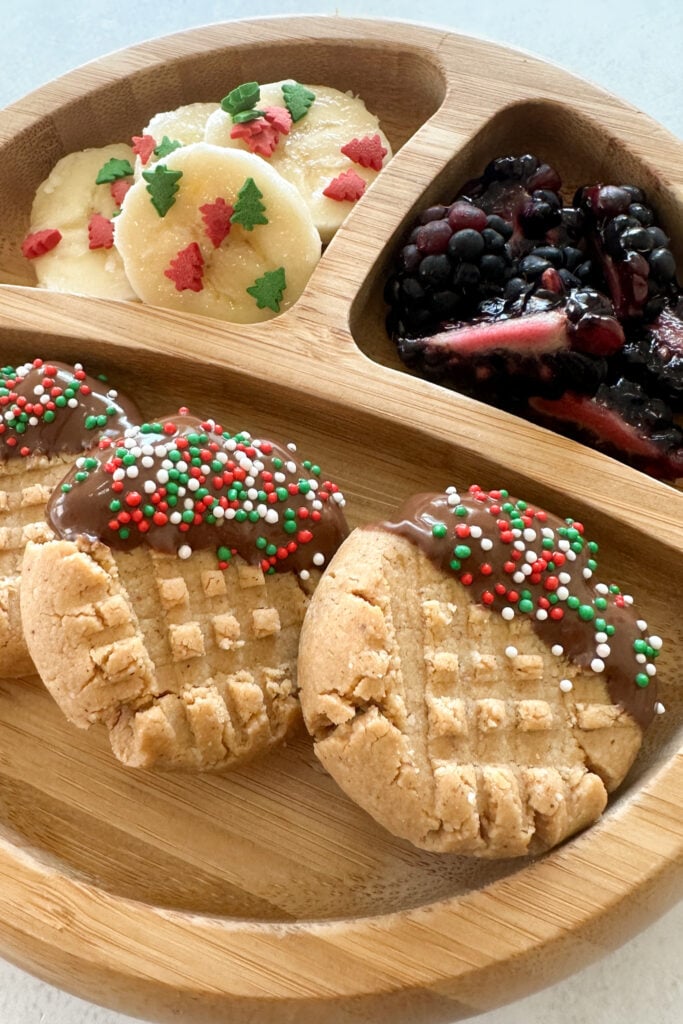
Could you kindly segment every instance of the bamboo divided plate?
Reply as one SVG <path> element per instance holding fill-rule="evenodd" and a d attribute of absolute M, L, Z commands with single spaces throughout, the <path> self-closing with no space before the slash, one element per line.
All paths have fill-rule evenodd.
<path fill-rule="evenodd" d="M 390 253 L 415 209 L 448 196 L 498 154 L 533 151 L 557 166 L 568 187 L 585 180 L 633 181 L 647 188 L 671 237 L 683 240 L 683 145 L 635 109 L 556 68 L 492 44 L 408 24 L 320 17 L 257 20 L 190 31 L 124 51 L 74 71 L 0 114 L 0 347 L 3 363 L 42 356 L 78 360 L 138 396 L 149 417 L 186 403 L 235 425 L 295 439 L 344 486 L 352 524 L 379 518 L 409 492 L 457 483 L 501 486 L 552 509 L 579 515 L 602 546 L 604 571 L 633 589 L 667 643 L 661 698 L 669 711 L 652 725 L 640 758 L 601 823 L 540 860 L 491 864 L 423 853 L 386 833 L 345 797 L 317 763 L 304 732 L 279 753 L 225 776 L 200 777 L 126 770 L 115 761 L 100 730 L 83 733 L 69 726 L 37 679 L 0 683 L 0 951 L 20 966 L 87 999 L 159 1021 L 308 1024 L 374 1021 L 446 1023 L 517 998 L 568 974 L 619 943 L 679 897 L 683 888 L 683 731 L 681 603 L 683 494 L 568 440 L 403 372 L 383 331 L 382 285 Z M 379 118 L 397 153 L 337 233 L 296 306 L 266 324 L 243 327 L 146 306 L 38 291 L 19 252 L 35 188 L 64 153 L 130 138 L 157 112 L 188 102 L 216 100 L 244 80 L 273 81 L 287 77 L 359 92 Z"/>

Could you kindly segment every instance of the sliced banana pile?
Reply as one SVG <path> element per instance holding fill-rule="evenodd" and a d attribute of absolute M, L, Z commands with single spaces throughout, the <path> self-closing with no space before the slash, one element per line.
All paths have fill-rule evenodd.
<path fill-rule="evenodd" d="M 155 115 L 133 142 L 77 152 L 63 158 L 38 190 L 33 205 L 30 230 L 22 245 L 23 254 L 32 261 L 40 287 L 107 298 L 130 299 L 239 323 L 257 323 L 283 312 L 302 294 L 322 250 L 390 157 L 392 149 L 377 120 L 360 98 L 325 86 L 307 86 L 290 79 L 262 86 L 250 81 L 237 86 L 218 103 L 193 103 Z"/>

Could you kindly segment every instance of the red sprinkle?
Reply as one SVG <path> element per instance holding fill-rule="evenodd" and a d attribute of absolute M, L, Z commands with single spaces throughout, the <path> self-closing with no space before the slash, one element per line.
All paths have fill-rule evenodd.
<path fill-rule="evenodd" d="M 129 178 L 121 178 L 117 179 L 110 184 L 110 193 L 115 203 L 120 207 L 128 191 L 132 187 L 133 181 Z"/>
<path fill-rule="evenodd" d="M 143 166 L 147 164 L 157 144 L 155 139 L 150 135 L 132 136 L 132 147 L 133 151 L 140 159 Z"/>
<path fill-rule="evenodd" d="M 382 144 L 379 134 L 371 136 L 365 136 L 361 139 L 355 138 L 341 147 L 341 152 L 351 160 L 361 166 L 379 171 L 382 167 L 384 157 L 387 153 L 387 149 Z"/>
<path fill-rule="evenodd" d="M 21 242 L 21 251 L 25 258 L 29 259 L 33 259 L 43 255 L 56 247 L 62 238 L 61 232 L 57 229 L 51 229 L 47 228 L 30 234 Z"/>
<path fill-rule="evenodd" d="M 231 229 L 231 218 L 234 212 L 234 207 L 226 202 L 224 198 L 218 196 L 213 203 L 202 204 L 199 208 L 205 227 L 205 232 L 211 241 L 214 247 L 218 247 L 229 234 Z"/>
<path fill-rule="evenodd" d="M 199 246 L 196 242 L 192 242 L 186 247 L 178 252 L 176 257 L 172 259 L 169 267 L 164 270 L 164 275 L 173 281 L 177 291 L 190 290 L 198 292 L 203 289 L 203 276 L 204 260 Z"/>
<path fill-rule="evenodd" d="M 93 250 L 102 248 L 109 249 L 113 246 L 114 234 L 114 229 L 113 222 L 109 219 L 98 213 L 93 213 L 88 224 L 89 249 Z"/>
<path fill-rule="evenodd" d="M 366 181 L 352 169 L 342 173 L 332 180 L 323 191 L 323 195 L 340 202 L 345 201 L 355 202 L 364 194 L 366 187 Z"/>

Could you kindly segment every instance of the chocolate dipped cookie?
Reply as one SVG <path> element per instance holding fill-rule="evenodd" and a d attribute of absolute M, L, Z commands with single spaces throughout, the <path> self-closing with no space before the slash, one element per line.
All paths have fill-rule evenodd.
<path fill-rule="evenodd" d="M 5 366 L 0 369 L 0 676 L 17 676 L 34 671 L 23 637 L 19 603 L 22 558 L 27 541 L 49 538 L 51 531 L 45 520 L 45 507 L 52 490 L 79 456 L 102 436 L 117 435 L 142 418 L 134 403 L 112 388 L 106 380 L 87 375 L 81 364 L 70 365 L 37 359 L 19 367 Z"/>
<path fill-rule="evenodd" d="M 90 458 L 78 462 L 48 504 L 48 520 L 57 538 L 30 544 L 25 555 L 22 615 L 30 651 L 45 683 L 68 718 L 77 726 L 106 725 L 114 754 L 128 766 L 203 770 L 233 767 L 279 743 L 300 718 L 296 665 L 300 626 L 321 570 L 346 534 L 342 493 L 309 461 L 296 461 L 294 448 L 242 432 L 231 433 L 213 420 L 200 420 L 182 409 L 177 416 L 128 430 L 114 444 L 105 442 Z"/>
<path fill-rule="evenodd" d="M 443 494 L 418 494 L 400 509 L 393 520 L 355 531 L 338 551 L 312 600 L 300 639 L 299 674 L 303 712 L 319 759 L 343 789 L 386 828 L 422 848 L 485 857 L 510 857 L 542 852 L 596 820 L 637 755 L 643 732 L 657 711 L 655 662 L 662 644 L 617 585 L 597 582 L 597 544 L 587 539 L 581 522 L 564 520 L 500 491 L 472 487 L 462 497 L 453 487 Z"/>

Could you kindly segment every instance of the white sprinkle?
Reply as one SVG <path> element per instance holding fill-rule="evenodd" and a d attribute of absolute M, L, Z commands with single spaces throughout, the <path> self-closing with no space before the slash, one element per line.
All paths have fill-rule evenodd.
<path fill-rule="evenodd" d="M 247 497 L 252 501 L 258 499 L 258 491 L 255 487 L 250 487 L 247 491 Z"/>
<path fill-rule="evenodd" d="M 180 512 L 175 511 L 170 514 L 169 519 L 171 523 L 176 524 L 180 523 L 182 520 L 182 516 Z"/>
<path fill-rule="evenodd" d="M 640 632 L 645 632 L 647 629 L 647 622 L 644 620 L 640 619 L 636 621 L 636 626 L 642 631 Z"/>
<path fill-rule="evenodd" d="M 558 549 L 563 552 L 568 552 L 570 548 L 570 542 L 565 539 L 561 539 L 558 543 Z"/>
<path fill-rule="evenodd" d="M 522 531 L 518 528 L 514 528 L 511 532 L 514 538 L 521 538 L 522 536 Z"/>
<path fill-rule="evenodd" d="M 242 503 L 242 507 L 245 511 L 249 512 L 253 510 L 254 506 L 253 507 L 253 502 L 247 500 Z"/>
<path fill-rule="evenodd" d="M 571 574 L 564 572 L 558 573 L 558 579 L 561 584 L 569 584 L 571 580 Z"/>
<path fill-rule="evenodd" d="M 154 460 L 153 457 L 147 455 L 142 457 L 141 461 L 141 465 L 145 468 L 152 468 L 154 464 Z"/>
<path fill-rule="evenodd" d="M 76 464 L 77 468 L 82 468 L 85 463 L 85 458 L 86 457 L 82 456 L 78 458 L 77 457 Z"/>
<path fill-rule="evenodd" d="M 455 493 L 449 493 L 447 500 L 447 504 L 452 507 L 457 506 L 460 502 L 459 496 Z"/>
<path fill-rule="evenodd" d="M 573 684 L 571 680 L 564 678 L 559 683 L 559 687 L 562 692 L 566 693 L 570 692 L 573 688 Z"/>
<path fill-rule="evenodd" d="M 216 504 L 216 505 L 212 507 L 211 512 L 216 519 L 220 519 L 224 518 L 226 510 L 220 504 Z"/>
<path fill-rule="evenodd" d="M 513 608 L 506 606 L 501 610 L 501 615 L 505 620 L 509 621 L 513 619 L 515 614 Z"/>
<path fill-rule="evenodd" d="M 325 562 L 325 558 L 323 554 L 318 552 L 313 555 L 312 561 L 314 565 L 318 566 L 322 566 Z"/>
<path fill-rule="evenodd" d="M 635 660 L 640 664 L 646 664 L 647 662 L 647 658 L 645 654 L 643 653 L 639 653 L 635 655 Z"/>
<path fill-rule="evenodd" d="M 509 658 L 513 658 L 517 657 L 518 653 L 518 649 L 512 645 L 510 645 L 505 648 L 505 655 Z"/>
<path fill-rule="evenodd" d="M 178 556 L 182 559 L 186 560 L 190 557 L 192 553 L 192 548 L 188 545 L 185 544 L 180 546 L 178 550 Z"/>
<path fill-rule="evenodd" d="M 285 469 L 291 474 L 295 474 L 297 470 L 296 462 L 292 461 L 288 461 L 285 465 Z"/>
<path fill-rule="evenodd" d="M 656 702 L 654 708 L 656 715 L 660 715 L 665 713 L 665 706 L 660 702 Z"/>
<path fill-rule="evenodd" d="M 308 570 L 304 569 L 300 571 L 299 575 L 300 579 L 301 579 L 305 581 L 309 579 L 310 577 L 310 573 Z"/>
<path fill-rule="evenodd" d="M 482 528 L 476 525 L 470 527 L 470 533 L 471 537 L 475 539 L 479 539 L 482 535 Z"/>
<path fill-rule="evenodd" d="M 551 539 L 554 537 L 554 533 L 552 529 L 548 527 L 544 527 L 541 531 L 542 536 L 547 539 Z"/>
<path fill-rule="evenodd" d="M 591 662 L 591 668 L 594 672 L 599 673 L 604 671 L 605 666 L 604 661 L 600 658 L 595 657 Z"/>
<path fill-rule="evenodd" d="M 597 583 L 595 587 L 596 592 L 602 595 L 609 594 L 609 589 L 607 585 L 602 583 Z"/>
<path fill-rule="evenodd" d="M 118 391 L 115 389 L 110 389 L 106 394 L 107 398 L 113 401 L 117 399 L 118 397 Z"/>
<path fill-rule="evenodd" d="M 117 468 L 112 475 L 112 479 L 115 481 L 123 480 L 126 474 L 124 468 Z"/>
<path fill-rule="evenodd" d="M 646 667 L 646 672 L 648 676 L 652 677 L 656 675 L 657 669 L 655 665 L 649 662 Z"/>
<path fill-rule="evenodd" d="M 318 490 L 319 486 L 318 481 L 314 479 L 309 479 L 308 481 L 310 488 L 314 491 Z"/>
<path fill-rule="evenodd" d="M 583 578 L 588 579 L 592 577 L 593 573 L 591 569 L 587 567 L 585 567 L 582 572 Z"/>
<path fill-rule="evenodd" d="M 560 601 L 564 601 L 568 598 L 569 594 L 569 590 L 566 586 L 562 586 L 557 588 L 556 592 L 557 596 Z"/>
<path fill-rule="evenodd" d="M 190 510 L 194 509 L 194 502 L 192 498 L 184 498 L 183 506 L 186 510 Z M 178 492 L 178 497 L 185 495 L 185 489 L 181 488 Z"/>
<path fill-rule="evenodd" d="M 481 539 L 480 544 L 482 550 L 487 551 L 491 550 L 493 547 L 493 541 L 490 539 L 485 537 Z"/>
<path fill-rule="evenodd" d="M 523 538 L 527 541 L 531 541 L 535 540 L 537 536 L 536 531 L 530 528 L 525 528 L 523 532 Z"/>
<path fill-rule="evenodd" d="M 265 518 L 266 522 L 273 524 L 277 522 L 279 518 L 278 513 L 275 509 L 272 508 L 267 511 Z"/>
<path fill-rule="evenodd" d="M 312 500 L 312 508 L 318 511 L 322 510 L 323 506 L 322 502 L 317 499 Z M 310 492 L 306 497 L 310 500 L 314 497 Z"/>
<path fill-rule="evenodd" d="M 525 577 L 533 574 L 533 567 L 528 563 L 522 564 L 521 572 Z"/>
<path fill-rule="evenodd" d="M 567 550 L 566 555 L 567 560 L 572 561 L 576 560 L 576 554 L 577 553 L 572 550 Z"/>
<path fill-rule="evenodd" d="M 340 490 L 332 494 L 332 500 L 341 506 L 345 506 L 345 499 L 343 494 Z"/>
<path fill-rule="evenodd" d="M 662 638 L 657 635 L 651 635 L 648 639 L 649 645 L 655 650 L 661 650 L 663 643 Z"/>
<path fill-rule="evenodd" d="M 597 632 L 595 636 L 596 642 L 600 644 L 608 642 L 608 637 L 607 633 L 603 632 Z"/>
<path fill-rule="evenodd" d="M 274 474 L 274 481 L 277 483 L 282 483 L 286 481 L 286 475 L 279 471 Z"/>
<path fill-rule="evenodd" d="M 188 467 L 187 463 L 183 460 L 181 460 L 175 463 L 175 467 L 179 472 L 183 473 L 187 471 Z"/>
<path fill-rule="evenodd" d="M 164 458 L 161 463 L 161 468 L 167 471 L 169 471 L 175 467 L 173 463 L 169 458 Z"/>
<path fill-rule="evenodd" d="M 445 493 L 449 495 L 454 494 L 458 495 L 457 494 L 457 490 L 455 486 L 454 485 L 450 485 L 446 488 Z"/>
<path fill-rule="evenodd" d="M 291 442 L 287 443 L 287 447 L 290 451 L 294 451 L 293 452 L 297 450 L 297 447 L 295 443 Z"/>
<path fill-rule="evenodd" d="M 154 449 L 154 454 L 159 458 L 165 458 L 167 452 L 167 448 L 163 445 L 157 445 Z M 170 468 L 169 466 L 165 468 Z"/>
<path fill-rule="evenodd" d="M 169 473 L 164 469 L 159 469 L 156 475 L 157 482 L 163 485 L 167 483 L 169 479 Z"/>
<path fill-rule="evenodd" d="M 611 650 L 610 646 L 606 643 L 599 643 L 596 648 L 596 653 L 599 658 L 603 659 L 607 658 L 611 654 Z"/>
<path fill-rule="evenodd" d="M 562 645 L 558 644 L 554 644 L 551 648 L 551 653 L 556 656 L 560 656 L 564 653 L 564 649 Z"/>
<path fill-rule="evenodd" d="M 190 478 L 187 484 L 187 488 L 191 491 L 195 491 L 199 489 L 200 485 L 200 481 L 198 479 L 193 477 L 194 478 Z"/>
<path fill-rule="evenodd" d="M 548 617 L 548 611 L 540 607 L 536 612 L 535 618 L 540 621 L 545 621 Z"/>
<path fill-rule="evenodd" d="M 248 491 L 253 488 L 255 481 L 254 476 L 248 476 L 245 478 L 244 485 Z"/>
<path fill-rule="evenodd" d="M 537 561 L 538 555 L 532 550 L 527 550 L 525 554 L 525 560 L 530 563 Z"/>
<path fill-rule="evenodd" d="M 75 397 L 70 399 L 69 399 L 67 404 L 69 408 L 77 408 L 78 406 L 78 401 Z"/>
<path fill-rule="evenodd" d="M 623 599 L 626 604 L 631 605 L 634 603 L 634 599 L 632 595 L 624 594 Z"/>
<path fill-rule="evenodd" d="M 231 520 L 235 518 L 236 510 L 233 508 L 229 508 L 225 510 L 225 519 Z"/>
<path fill-rule="evenodd" d="M 144 492 L 148 494 L 153 494 L 156 490 L 156 485 L 155 481 L 151 480 L 145 480 L 143 487 Z"/>
<path fill-rule="evenodd" d="M 43 395 L 45 392 L 44 386 L 39 384 L 34 387 L 33 391 L 34 395 L 38 396 L 39 395 Z"/>
<path fill-rule="evenodd" d="M 515 549 L 519 550 L 520 551 L 524 551 L 526 547 L 524 541 L 520 540 L 516 540 L 513 545 Z"/>
<path fill-rule="evenodd" d="M 523 572 L 519 571 L 514 573 L 512 578 L 515 583 L 521 583 L 525 581 L 525 576 Z"/>
<path fill-rule="evenodd" d="M 48 395 L 43 395 L 40 400 L 41 404 L 45 405 L 46 403 L 47 405 L 50 400 L 50 396 Z"/>

